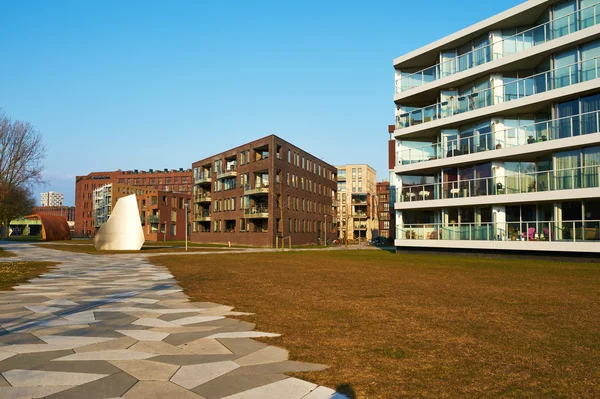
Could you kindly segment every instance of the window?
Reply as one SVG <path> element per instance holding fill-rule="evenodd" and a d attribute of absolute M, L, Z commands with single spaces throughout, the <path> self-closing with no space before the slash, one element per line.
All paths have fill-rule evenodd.
<path fill-rule="evenodd" d="M 356 179 L 356 168 L 352 168 L 352 179 Z"/>
<path fill-rule="evenodd" d="M 362 168 L 358 168 L 358 179 L 362 179 Z"/>
<path fill-rule="evenodd" d="M 291 150 L 288 149 L 288 163 L 291 163 Z"/>
<path fill-rule="evenodd" d="M 172 223 L 170 227 L 171 227 L 170 231 L 170 235 L 173 236 L 177 235 L 176 234 L 176 224 Z"/>

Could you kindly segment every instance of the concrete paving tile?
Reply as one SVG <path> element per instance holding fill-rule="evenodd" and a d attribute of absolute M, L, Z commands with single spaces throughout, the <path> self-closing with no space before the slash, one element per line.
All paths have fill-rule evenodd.
<path fill-rule="evenodd" d="M 187 351 L 195 354 L 208 355 L 233 354 L 230 350 L 229 350 L 217 340 L 208 338 L 203 338 L 184 344 L 180 345 L 179 347 Z"/>
<path fill-rule="evenodd" d="M 36 367 L 30 368 L 30 369 L 50 371 L 76 372 L 85 373 L 89 373 L 109 375 L 122 371 L 106 361 L 79 361 L 57 362 L 51 361 Z"/>
<path fill-rule="evenodd" d="M 112 350 L 88 352 L 76 353 L 53 360 L 58 361 L 88 360 L 126 360 L 145 359 L 155 356 L 153 354 L 125 349 L 119 350 Z"/>
<path fill-rule="evenodd" d="M 2 375 L 0 373 L 0 387 L 3 387 L 10 386 L 10 385 Z"/>
<path fill-rule="evenodd" d="M 51 395 L 57 392 L 63 391 L 67 389 L 72 388 L 71 386 L 47 386 L 45 387 L 0 387 L 0 398 L 7 399 L 27 399 L 45 397 L 48 395 Z"/>
<path fill-rule="evenodd" d="M 327 366 L 318 364 L 307 363 L 291 361 L 285 361 L 283 362 L 271 363 L 247 366 L 242 367 L 232 372 L 233 375 L 263 374 L 272 374 L 296 372 L 315 371 L 320 371 L 328 368 Z"/>
<path fill-rule="evenodd" d="M 167 381 L 141 381 L 123 395 L 124 398 L 129 399 L 162 399 L 166 398 L 189 399 L 204 399 L 199 395 L 186 389 L 182 388 L 177 385 Z"/>
<path fill-rule="evenodd" d="M 143 298 L 135 297 L 131 297 L 133 298 L 125 298 L 116 300 L 116 302 L 124 303 L 128 303 L 151 304 L 155 304 L 159 302 L 159 300 L 157 299 Z"/>
<path fill-rule="evenodd" d="M 348 399 L 348 397 L 339 393 L 332 389 L 321 386 L 319 386 L 301 399 Z"/>
<path fill-rule="evenodd" d="M 223 305 L 211 302 L 190 302 L 190 306 L 191 305 L 200 309 L 206 309 L 218 307 L 223 306 Z"/>
<path fill-rule="evenodd" d="M 137 383 L 137 380 L 133 377 L 123 372 L 120 372 L 101 379 L 69 389 L 53 395 L 46 396 L 46 399 L 101 399 L 121 396 Z"/>
<path fill-rule="evenodd" d="M 185 388 L 190 389 L 212 380 L 240 367 L 239 365 L 231 361 L 225 361 L 221 362 L 216 362 L 212 363 L 183 366 L 174 374 L 170 381 Z"/>
<path fill-rule="evenodd" d="M 15 369 L 1 373 L 3 376 L 13 387 L 20 386 L 67 386 L 65 385 L 75 386 L 94 381 L 101 378 L 106 377 L 106 375 L 102 374 L 68 372 L 37 370 L 29 370 Z"/>
<path fill-rule="evenodd" d="M 233 376 L 229 374 L 227 374 L 194 388 L 193 391 L 208 399 L 217 399 L 245 391 L 289 378 L 289 376 L 281 374 L 244 375 Z"/>
<path fill-rule="evenodd" d="M 42 306 L 29 305 L 24 307 L 35 313 L 39 313 L 44 314 L 57 312 L 62 310 L 62 308 L 54 307 Z"/>
<path fill-rule="evenodd" d="M 130 337 L 120 337 L 122 338 L 117 338 L 104 342 L 97 343 L 76 348 L 73 349 L 77 353 L 89 352 L 107 350 L 127 349 L 139 341 L 135 339 Z"/>
<path fill-rule="evenodd" d="M 156 318 L 143 318 L 135 321 L 130 324 L 135 325 L 150 327 L 179 327 L 179 325 L 166 321 Z"/>
<path fill-rule="evenodd" d="M 305 396 L 317 387 L 316 385 L 296 378 L 290 378 L 279 381 L 232 395 L 225 397 L 228 399 L 279 399 L 283 398 L 290 399 L 300 399 Z"/>
<path fill-rule="evenodd" d="M 239 324 L 242 321 L 235 319 L 227 318 L 223 318 L 221 319 L 202 323 L 204 324 L 202 325 L 219 327 L 221 328 L 234 326 Z"/>
<path fill-rule="evenodd" d="M 224 317 L 222 316 L 190 316 L 192 317 L 187 317 L 180 319 L 172 320 L 171 323 L 182 326 L 200 323 L 203 323 L 218 320 L 224 319 Z"/>
<path fill-rule="evenodd" d="M 224 361 L 234 360 L 238 357 L 235 355 L 195 355 L 163 355 L 157 356 L 152 358 L 153 361 L 183 366 L 186 365 L 191 365 L 208 363 L 212 363 Z"/>
<path fill-rule="evenodd" d="M 194 341 L 198 339 L 204 338 L 214 333 L 210 331 L 203 331 L 205 332 L 200 331 L 200 332 L 176 333 L 171 334 L 166 338 L 162 341 L 169 344 L 177 346 L 188 343 Z"/>
<path fill-rule="evenodd" d="M 34 335 L 30 333 L 11 333 L 0 336 L 0 344 L 6 345 L 17 344 L 43 344 L 44 342 Z"/>
<path fill-rule="evenodd" d="M 214 331 L 220 327 L 209 326 L 205 326 L 196 326 L 192 327 L 188 326 L 164 327 L 156 327 L 150 328 L 151 331 L 164 332 L 172 334 L 173 333 L 196 332 L 201 332 Z"/>
<path fill-rule="evenodd" d="M 218 340 L 232 352 L 237 355 L 244 356 L 257 351 L 264 348 L 268 346 L 267 344 L 260 342 L 254 340 L 249 338 L 223 338 Z"/>
<path fill-rule="evenodd" d="M 218 339 L 223 338 L 246 338 L 269 337 L 277 337 L 281 334 L 277 334 L 257 331 L 242 331 L 240 332 L 229 332 L 213 334 L 208 336 L 210 338 L 214 338 Z"/>
<path fill-rule="evenodd" d="M 233 310 L 235 308 L 231 306 L 221 305 L 222 306 L 218 306 L 206 309 L 201 309 L 201 314 L 206 315 L 223 315 Z"/>
<path fill-rule="evenodd" d="M 244 321 L 239 321 L 236 323 L 223 326 L 220 326 L 218 330 L 215 330 L 215 334 L 218 333 L 232 332 L 253 331 L 255 327 L 255 324 L 253 323 L 248 322 Z"/>
<path fill-rule="evenodd" d="M 7 371 L 13 369 L 32 369 L 40 365 L 45 364 L 50 361 L 57 358 L 66 356 L 75 353 L 71 350 L 60 350 L 62 351 L 37 352 L 26 354 L 20 354 L 9 358 L 0 362 L 0 372 Z"/>
<path fill-rule="evenodd" d="M 182 319 L 188 317 L 192 315 L 196 315 L 200 312 L 197 309 L 194 313 L 190 312 L 174 313 L 163 314 L 159 316 L 159 319 L 170 322 L 174 320 Z"/>
<path fill-rule="evenodd" d="M 155 354 L 160 355 L 190 355 L 191 353 L 176 346 L 160 341 L 140 341 L 135 344 L 128 349 L 137 351 Z"/>
<path fill-rule="evenodd" d="M 252 353 L 251 353 L 236 360 L 235 362 L 241 366 L 245 366 L 269 363 L 287 361 L 289 353 L 287 350 L 273 346 L 269 346 Z"/>
<path fill-rule="evenodd" d="M 40 336 L 49 335 L 61 334 L 67 331 L 75 330 L 90 327 L 86 324 L 79 325 L 74 325 L 55 327 L 44 327 L 36 329 L 30 333 L 38 337 Z"/>
<path fill-rule="evenodd" d="M 83 346 L 100 343 L 108 341 L 113 340 L 113 338 L 100 337 L 93 337 L 69 336 L 51 335 L 46 336 L 40 336 L 39 338 L 48 344 L 53 345 L 58 345 L 63 346 L 67 349 L 72 349 Z"/>
<path fill-rule="evenodd" d="M 139 380 L 161 380 L 168 381 L 179 368 L 179 366 L 165 363 L 156 362 L 149 360 L 136 360 L 132 361 L 111 361 L 110 363 L 123 371 Z"/>
<path fill-rule="evenodd" d="M 47 306 L 53 305 L 60 306 L 71 306 L 78 305 L 78 303 L 71 301 L 67 299 L 53 299 L 42 303 Z"/>
<path fill-rule="evenodd" d="M 130 329 L 132 330 L 115 330 L 122 334 L 133 338 L 142 341 L 161 341 L 170 335 L 167 333 L 157 332 L 146 330 L 136 330 Z"/>
<path fill-rule="evenodd" d="M 123 335 L 115 331 L 114 328 L 102 326 L 97 326 L 94 324 L 89 326 L 89 328 L 73 330 L 70 330 L 63 333 L 56 334 L 62 336 L 69 336 L 74 337 L 78 336 L 89 337 L 118 338 L 121 338 Z"/>
<path fill-rule="evenodd" d="M 10 345 L 2 346 L 2 351 L 15 353 L 16 354 L 38 353 L 43 352 L 49 352 L 67 349 L 72 349 L 72 346 L 67 344 L 25 344 L 23 345 Z"/>

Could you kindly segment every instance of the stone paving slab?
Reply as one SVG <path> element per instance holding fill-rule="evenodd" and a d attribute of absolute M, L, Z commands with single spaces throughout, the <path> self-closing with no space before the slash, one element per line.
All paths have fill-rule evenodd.
<path fill-rule="evenodd" d="M 17 255 L 1 261 L 42 260 L 60 262 L 50 272 L 17 287 L 11 292 L 0 291 L 0 398 L 96 399 L 117 398 L 209 398 L 272 398 L 341 399 L 345 397 L 328 388 L 287 376 L 283 373 L 322 370 L 327 366 L 289 361 L 287 349 L 271 346 L 253 339 L 280 336 L 276 333 L 256 331 L 253 323 L 230 318 L 249 314 L 235 311 L 233 307 L 210 302 L 190 302 L 166 268 L 149 264 L 143 255 L 118 255 L 104 256 L 62 252 L 21 243 L 2 243 L 3 247 Z"/>

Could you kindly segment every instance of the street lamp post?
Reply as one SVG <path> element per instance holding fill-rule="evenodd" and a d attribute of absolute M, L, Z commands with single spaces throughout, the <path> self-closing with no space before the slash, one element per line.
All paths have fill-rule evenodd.
<path fill-rule="evenodd" d="M 325 221 L 324 226 L 324 245 L 326 248 L 327 244 L 327 214 L 325 214 L 324 217 Z"/>

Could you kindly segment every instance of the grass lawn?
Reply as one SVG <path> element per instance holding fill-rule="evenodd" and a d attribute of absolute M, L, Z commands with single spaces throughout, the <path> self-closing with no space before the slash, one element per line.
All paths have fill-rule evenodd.
<path fill-rule="evenodd" d="M 11 289 L 12 287 L 36 277 L 48 271 L 50 267 L 56 265 L 56 263 L 50 262 L 16 261 L 18 262 L 0 262 L 0 290 L 6 291 Z"/>
<path fill-rule="evenodd" d="M 258 313 L 246 319 L 256 323 L 259 330 L 282 333 L 282 337 L 265 341 L 289 349 L 291 359 L 328 364 L 330 368 L 322 372 L 301 373 L 299 377 L 334 388 L 358 398 L 426 397 L 430 398 L 487 397 L 598 397 L 600 384 L 600 263 L 593 263 L 430 255 L 401 255 L 375 251 L 307 251 L 280 253 L 211 254 L 200 257 L 164 256 L 150 258 L 153 263 L 167 266 L 190 296 L 197 300 L 216 302 L 235 306 L 237 310 Z"/>
<path fill-rule="evenodd" d="M 175 247 L 171 245 L 162 246 L 161 243 L 156 243 L 144 244 L 140 251 L 97 251 L 93 245 L 88 243 L 86 244 L 77 243 L 76 245 L 69 244 L 65 241 L 58 243 L 38 244 L 39 247 L 58 250 L 80 253 L 103 255 L 120 254 L 158 253 L 181 252 L 185 252 L 185 243 L 183 247 Z M 224 247 L 212 247 L 188 246 L 188 252 L 200 252 L 224 250 Z"/>

